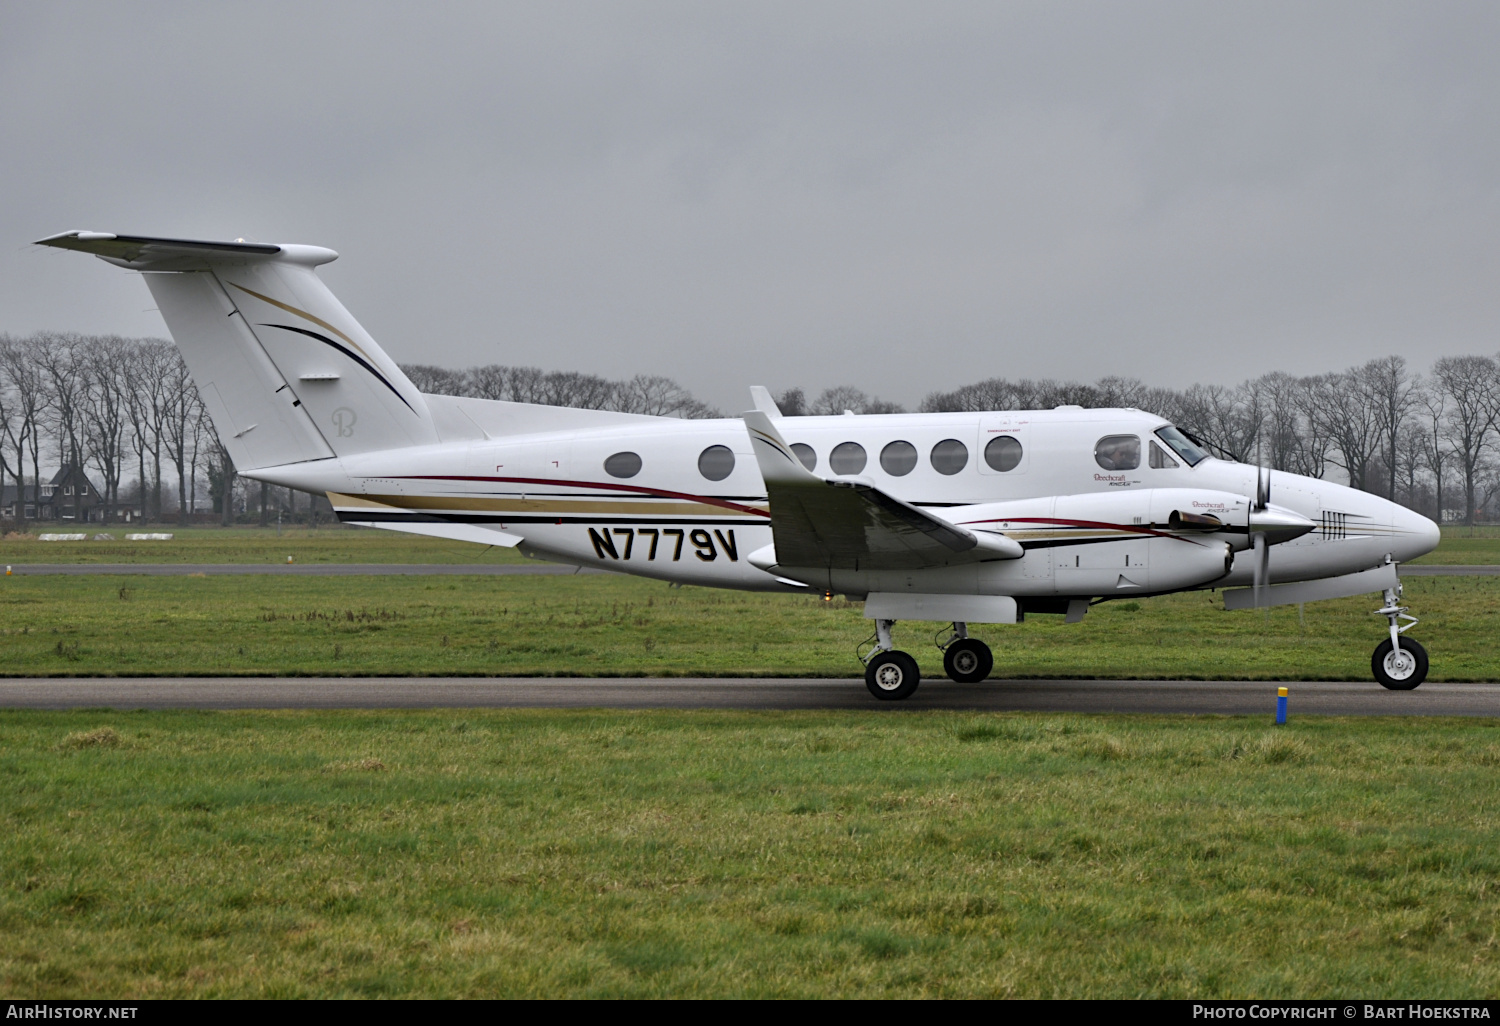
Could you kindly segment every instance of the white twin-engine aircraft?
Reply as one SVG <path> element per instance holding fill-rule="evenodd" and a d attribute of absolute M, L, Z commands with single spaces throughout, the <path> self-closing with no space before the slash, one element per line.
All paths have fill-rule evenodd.
<path fill-rule="evenodd" d="M 1095 601 L 1224 587 L 1226 609 L 1237 609 L 1381 592 L 1390 635 L 1373 652 L 1373 674 L 1388 689 L 1414 689 L 1428 673 L 1427 653 L 1402 633 L 1416 621 L 1401 604 L 1397 564 L 1434 550 L 1440 538 L 1435 523 L 1392 502 L 1325 481 L 1278 472 L 1270 472 L 1210 456 L 1192 437 L 1156 416 L 1132 408 L 783 418 L 765 388 L 751 388 L 755 408 L 736 419 L 688 420 L 421 394 L 324 285 L 314 270 L 338 255 L 318 246 L 175 240 L 72 231 L 38 244 L 85 252 L 143 274 L 240 475 L 326 495 L 345 522 L 489 545 L 513 546 L 529 557 L 714 587 L 848 596 L 863 600 L 875 634 L 861 650 L 869 689 L 877 699 L 906 699 L 920 683 L 916 660 L 892 646 L 892 626 L 900 618 L 953 624 L 940 644 L 948 677 L 964 683 L 982 680 L 992 671 L 992 651 L 966 631 L 969 623 L 1017 624 L 1028 614 L 1059 614 L 1076 623 Z"/>

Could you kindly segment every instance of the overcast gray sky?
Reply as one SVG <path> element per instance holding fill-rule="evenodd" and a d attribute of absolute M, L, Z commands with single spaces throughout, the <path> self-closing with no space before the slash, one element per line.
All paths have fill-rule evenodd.
<path fill-rule="evenodd" d="M 1500 349 L 1500 5 L 1489 3 L 780 3 L 47 3 L 0 5 L 0 330 L 166 334 L 142 283 L 100 261 L 25 245 L 62 229 L 322 244 L 342 254 L 323 274 L 340 298 L 397 360 L 462 365 L 493 361 L 606 374 L 666 373 L 730 412 L 745 407 L 745 384 L 820 388 L 845 382 L 902 402 L 983 377 L 1136 375 L 1157 384 L 1239 380 L 1271 368 L 1310 374 L 1397 352 L 1424 368 L 1435 356 Z"/>

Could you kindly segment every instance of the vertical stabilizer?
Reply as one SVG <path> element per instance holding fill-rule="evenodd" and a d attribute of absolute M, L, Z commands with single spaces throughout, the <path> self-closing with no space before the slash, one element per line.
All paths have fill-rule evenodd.
<path fill-rule="evenodd" d="M 71 231 L 40 241 L 44 245 L 90 252 L 115 265 L 142 271 L 229 453 L 242 470 L 429 444 L 439 439 L 422 395 L 320 280 L 314 268 L 337 257 L 333 251 L 316 247 L 174 240 Z"/>

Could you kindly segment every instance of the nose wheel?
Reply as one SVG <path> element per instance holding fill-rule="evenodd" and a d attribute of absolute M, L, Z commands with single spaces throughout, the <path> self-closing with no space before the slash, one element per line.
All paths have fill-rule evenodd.
<path fill-rule="evenodd" d="M 1385 640 L 1375 649 L 1372 659 L 1372 670 L 1377 682 L 1389 690 L 1412 690 L 1423 682 L 1428 672 L 1428 656 L 1423 646 L 1411 639 L 1401 638 L 1399 649 L 1394 647 L 1390 639 Z"/>
<path fill-rule="evenodd" d="M 1390 636 L 1375 649 L 1372 658 L 1372 671 L 1377 682 L 1389 690 L 1413 690 L 1425 680 L 1429 669 L 1428 656 L 1422 645 L 1403 636 L 1404 632 L 1416 623 L 1418 619 L 1406 613 L 1407 607 L 1399 605 L 1401 591 L 1399 583 L 1396 588 L 1384 592 L 1384 606 L 1376 612 L 1388 619 Z"/>

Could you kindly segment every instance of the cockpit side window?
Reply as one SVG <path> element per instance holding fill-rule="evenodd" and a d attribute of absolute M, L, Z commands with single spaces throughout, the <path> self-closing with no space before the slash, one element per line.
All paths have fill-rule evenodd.
<path fill-rule="evenodd" d="M 1154 469 L 1167 469 L 1180 467 L 1178 461 L 1174 459 L 1153 439 L 1149 443 L 1149 466 Z"/>
<path fill-rule="evenodd" d="M 1139 437 L 1135 435 L 1109 435 L 1102 438 L 1096 443 L 1095 452 L 1096 463 L 1103 469 L 1116 471 L 1133 470 L 1139 468 L 1141 446 Z"/>
<path fill-rule="evenodd" d="M 1206 451 L 1186 437 L 1183 432 L 1172 425 L 1166 425 L 1154 432 L 1174 453 L 1190 466 L 1195 466 L 1209 455 Z"/>

